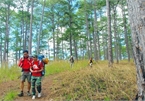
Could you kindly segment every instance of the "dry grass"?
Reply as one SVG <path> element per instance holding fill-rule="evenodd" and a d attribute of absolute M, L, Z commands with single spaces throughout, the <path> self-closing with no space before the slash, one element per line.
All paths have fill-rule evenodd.
<path fill-rule="evenodd" d="M 51 98 L 52 98 L 56 100 L 132 100 L 135 96 L 137 91 L 136 80 L 136 74 L 135 67 L 133 62 L 128 63 L 127 61 L 123 61 L 119 63 L 121 64 L 114 64 L 113 68 L 109 68 L 107 64 L 109 63 L 106 61 L 100 61 L 102 62 L 97 62 L 97 63 L 93 65 L 93 68 L 85 67 L 87 68 L 75 69 L 59 73 L 54 79 L 53 81 L 53 85 L 51 89 L 50 99 Z M 75 65 L 79 67 L 73 67 L 75 68 L 79 68 L 80 64 L 85 64 L 82 62 L 80 62 Z M 58 67 L 61 68 L 61 67 L 62 66 Z"/>

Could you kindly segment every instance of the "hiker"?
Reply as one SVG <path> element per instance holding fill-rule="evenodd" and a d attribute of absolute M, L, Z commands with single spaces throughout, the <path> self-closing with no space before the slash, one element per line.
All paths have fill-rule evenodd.
<path fill-rule="evenodd" d="M 24 50 L 23 53 L 23 57 L 21 58 L 20 59 L 18 63 L 18 66 L 22 69 L 21 82 L 20 86 L 21 90 L 21 92 L 17 95 L 20 97 L 21 97 L 25 94 L 23 93 L 24 87 L 24 83 L 27 78 L 28 85 L 27 92 L 28 97 L 29 96 L 31 96 L 30 92 L 31 84 L 31 74 L 30 70 L 32 59 L 33 58 L 29 57 L 28 52 L 28 50 Z"/>
<path fill-rule="evenodd" d="M 69 60 L 70 61 L 70 65 L 72 68 L 74 61 L 74 59 L 72 55 Z"/>
<path fill-rule="evenodd" d="M 32 99 L 35 99 L 36 98 L 36 94 L 35 85 L 36 87 L 38 92 L 38 96 L 40 99 L 41 95 L 41 81 L 42 77 L 43 65 L 41 61 L 37 59 L 39 58 L 37 57 L 39 56 L 35 55 L 33 57 L 32 65 L 30 69 L 32 76 L 31 77 L 31 81 L 32 95 Z"/>
<path fill-rule="evenodd" d="M 92 67 L 93 61 L 93 59 L 91 57 L 89 61 L 89 66 Z"/>

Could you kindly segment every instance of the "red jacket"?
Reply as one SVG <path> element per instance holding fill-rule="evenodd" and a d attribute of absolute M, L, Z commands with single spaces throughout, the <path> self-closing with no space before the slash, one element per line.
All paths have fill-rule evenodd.
<path fill-rule="evenodd" d="M 26 72 L 30 72 L 31 62 L 32 62 L 32 58 L 29 57 L 25 58 L 24 57 L 20 59 L 18 65 L 18 66 L 22 68 L 22 71 Z"/>
<path fill-rule="evenodd" d="M 33 61 L 32 63 L 32 67 L 31 67 L 33 71 L 37 71 L 42 69 L 43 67 L 43 63 L 41 61 L 37 60 L 38 61 Z M 38 77 L 42 76 L 42 71 L 40 72 L 32 72 L 32 76 Z"/>

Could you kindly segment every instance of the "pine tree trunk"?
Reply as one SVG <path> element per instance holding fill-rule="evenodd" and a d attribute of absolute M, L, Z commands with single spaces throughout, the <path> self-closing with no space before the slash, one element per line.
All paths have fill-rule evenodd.
<path fill-rule="evenodd" d="M 122 0 L 122 10 L 123 20 L 123 24 L 125 37 L 126 50 L 127 52 L 128 61 L 130 61 L 130 56 L 129 49 L 130 51 L 129 46 L 128 38 L 127 27 L 127 20 L 126 22 L 127 19 L 125 13 L 125 7 L 124 9 L 125 5 L 124 7 L 123 2 Z"/>
<path fill-rule="evenodd" d="M 104 60 L 108 60 L 108 50 L 107 43 L 107 39 L 105 35 L 103 35 L 103 45 L 104 43 L 103 48 L 104 56 Z M 102 33 L 104 33 L 108 32 L 106 31 L 104 32 Z"/>
<path fill-rule="evenodd" d="M 26 26 L 25 30 L 25 34 L 24 43 L 24 49 L 28 49 L 28 33 L 27 35 L 28 31 L 28 26 L 26 22 L 25 28 Z"/>
<path fill-rule="evenodd" d="M 97 20 L 97 11 L 96 13 L 97 9 L 96 1 L 95 0 L 93 1 L 94 9 L 93 7 L 94 11 L 94 31 L 93 35 L 94 49 L 94 56 L 95 60 L 100 60 L 100 48 L 99 37 L 97 31 L 98 31 Z"/>
<path fill-rule="evenodd" d="M 90 51 L 90 47 L 89 40 L 90 39 L 89 36 L 89 31 L 88 18 L 86 13 L 86 35 L 87 39 L 86 43 L 87 47 L 88 59 L 91 57 Z"/>
<path fill-rule="evenodd" d="M 57 33 L 56 40 L 57 42 L 55 43 L 57 43 L 56 47 L 57 45 L 56 50 L 56 57 L 58 61 L 59 59 L 59 49 L 60 51 L 59 46 L 59 35 L 60 33 L 61 35 L 60 30 L 58 26 L 60 25 L 57 25 Z M 59 23 L 59 18 L 58 21 Z"/>
<path fill-rule="evenodd" d="M 16 56 L 15 57 L 16 63 L 17 65 L 18 54 L 18 50 L 15 51 Z M 15 45 L 17 45 L 14 47 L 19 47 L 18 44 L 19 43 L 17 38 Z"/>
<path fill-rule="evenodd" d="M 145 62 L 145 41 L 144 43 L 145 37 L 145 33 L 144 35 L 145 29 L 145 0 L 127 0 L 128 7 L 129 17 L 131 28 L 132 37 L 133 49 L 134 60 L 136 65 L 137 77 L 138 92 L 138 96 L 137 97 L 139 101 L 141 101 L 145 100 L 145 64 L 144 66 Z"/>
<path fill-rule="evenodd" d="M 77 49 L 77 43 L 75 39 L 76 38 L 73 38 L 74 44 L 74 49 L 75 55 L 75 59 L 78 60 L 78 56 Z"/>
<path fill-rule="evenodd" d="M 5 37 L 4 48 L 3 61 L 4 62 L 8 61 L 8 55 L 9 41 L 9 24 L 10 10 L 10 4 L 7 5 L 6 16 L 6 28 Z"/>
<path fill-rule="evenodd" d="M 55 31 L 53 27 L 52 31 L 53 30 L 52 34 L 53 32 L 53 58 L 55 61 L 56 57 L 56 52 L 55 39 Z M 54 23 L 54 21 L 52 22 Z M 53 25 L 54 25 L 55 24 L 53 24 Z"/>
<path fill-rule="evenodd" d="M 70 0 L 69 1 L 68 9 L 69 11 L 69 24 L 70 32 L 69 36 L 70 46 L 70 55 L 73 55 L 72 50 L 72 40 L 73 42 L 72 37 L 73 37 L 72 30 L 72 21 L 71 8 L 72 1 Z"/>
<path fill-rule="evenodd" d="M 92 36 L 94 33 L 94 31 L 91 32 L 90 30 L 89 32 L 90 34 L 89 35 L 89 39 L 90 51 L 90 59 L 92 57 L 93 53 L 93 43 L 92 45 L 93 41 L 92 38 L 93 40 Z M 93 21 L 90 21 L 92 22 L 88 22 L 90 23 L 89 26 L 89 31 L 90 29 L 92 27 L 94 27 Z M 93 19 L 93 15 L 91 13 L 91 19 Z"/>
<path fill-rule="evenodd" d="M 21 17 L 22 15 L 21 20 L 21 32 L 23 43 L 23 50 L 26 49 L 25 40 L 24 27 L 24 15 L 23 11 L 24 13 L 23 8 L 23 3 L 21 2 L 22 9 L 22 13 Z"/>
<path fill-rule="evenodd" d="M 64 53 L 64 42 L 62 38 L 62 44 L 61 49 L 62 47 L 61 51 L 62 49 L 62 59 L 64 59 L 65 58 Z M 60 30 L 62 36 L 63 38 L 63 35 L 62 30 L 63 32 L 62 28 L 62 26 Z"/>
<path fill-rule="evenodd" d="M 92 56 L 92 44 L 91 37 L 91 33 L 89 39 L 90 52 L 90 59 Z"/>
<path fill-rule="evenodd" d="M 119 63 L 119 58 L 118 54 L 119 56 L 118 49 L 118 43 L 117 30 L 117 26 L 116 19 L 117 21 L 116 16 L 117 16 L 116 13 L 117 13 L 116 10 L 116 6 L 114 6 L 113 9 L 114 17 L 113 15 L 114 20 L 113 18 L 114 23 L 113 21 L 114 25 L 113 23 L 114 31 L 114 36 L 115 40 L 114 38 L 115 42 L 115 48 L 114 46 L 115 53 L 116 63 Z"/>
<path fill-rule="evenodd" d="M 9 24 L 10 12 L 10 4 L 8 4 L 7 19 L 6 24 L 6 34 L 7 44 L 7 48 L 6 55 L 7 53 L 6 57 L 7 59 L 6 60 L 8 63 L 8 59 L 9 47 Z"/>
<path fill-rule="evenodd" d="M 51 18 L 52 25 L 53 27 L 52 28 L 53 40 L 53 58 L 55 61 L 56 57 L 56 42 L 55 38 L 56 40 L 55 35 L 55 21 L 54 17 L 55 17 L 53 12 L 52 16 L 52 20 Z M 51 11 L 54 11 L 54 8 L 52 4 Z"/>
<path fill-rule="evenodd" d="M 70 54 L 72 57 L 72 33 L 71 31 L 69 36 L 70 44 Z"/>
<path fill-rule="evenodd" d="M 32 54 L 32 29 L 33 17 L 33 10 L 34 4 L 34 0 L 32 0 L 31 3 L 31 11 L 30 24 L 30 29 L 29 42 L 29 48 L 28 46 L 29 50 L 29 54 Z"/>
<path fill-rule="evenodd" d="M 98 55 L 98 59 L 99 61 L 101 57 L 100 46 L 99 33 L 97 33 L 97 45 L 98 49 L 97 47 L 98 51 L 97 49 L 98 53 L 97 51 Z"/>
<path fill-rule="evenodd" d="M 40 30 L 38 34 L 37 47 L 37 54 L 41 53 L 40 52 L 40 37 L 42 33 L 42 25 L 44 13 L 45 3 L 46 0 L 44 0 L 43 3 L 42 13 L 41 17 L 40 26 Z"/>
<path fill-rule="evenodd" d="M 97 16 L 96 9 L 96 5 L 94 5 L 94 30 L 93 37 L 94 51 L 94 60 L 95 58 L 96 62 L 99 57 L 97 53 L 97 44 L 96 46 L 97 42 Z"/>
<path fill-rule="evenodd" d="M 111 21 L 110 8 L 110 1 L 108 0 L 106 0 L 107 11 L 107 15 L 108 27 L 108 59 L 109 65 L 108 63 L 109 67 L 112 67 L 113 63 L 112 49 L 112 40 L 111 27 Z"/>
<path fill-rule="evenodd" d="M 119 60 L 122 60 L 122 44 L 119 42 L 121 42 L 121 38 L 119 37 L 122 37 L 118 35 L 118 40 L 119 40 L 118 44 L 119 50 L 118 49 L 119 55 Z"/>
<path fill-rule="evenodd" d="M 27 23 L 27 20 L 25 23 L 25 28 L 26 26 L 25 31 L 25 41 L 24 45 L 25 49 L 26 49 L 30 48 L 27 46 L 29 46 L 29 42 L 28 35 L 29 30 L 28 30 L 30 26 L 31 25 Z M 28 0 L 27 11 L 28 12 L 29 12 L 30 4 L 30 0 Z M 25 18 L 28 20 L 31 18 L 28 16 Z"/>
<path fill-rule="evenodd" d="M 89 42 L 90 42 L 89 38 L 90 40 L 89 36 L 90 32 L 89 31 L 89 27 L 88 16 L 87 5 L 87 1 L 85 0 L 85 10 L 84 8 L 85 13 L 85 17 L 86 29 L 86 40 L 87 38 L 86 43 L 86 47 L 87 51 L 88 59 L 91 57 L 90 50 L 90 45 Z"/>

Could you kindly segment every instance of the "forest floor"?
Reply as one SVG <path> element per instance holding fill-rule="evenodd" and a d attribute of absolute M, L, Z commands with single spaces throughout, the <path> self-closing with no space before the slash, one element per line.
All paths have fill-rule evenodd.
<path fill-rule="evenodd" d="M 114 64 L 112 68 L 110 67 L 109 69 L 108 65 L 108 61 L 103 61 L 95 63 L 94 64 L 92 68 L 90 68 L 87 64 L 87 62 L 80 61 L 75 63 L 73 68 L 70 68 L 68 62 L 60 61 L 58 62 L 49 63 L 49 64 L 46 69 L 47 69 L 47 74 L 42 80 L 42 96 L 43 97 L 39 98 L 36 97 L 35 101 L 40 101 L 69 100 L 132 100 L 134 99 L 137 92 L 136 77 L 136 70 L 133 62 L 131 62 L 123 61 L 118 64 Z M 22 97 L 18 97 L 17 95 L 20 91 L 20 79 L 16 78 L 18 79 L 10 80 L 8 78 L 8 80 L 0 82 L 0 101 L 32 101 L 31 96 L 27 96 L 26 94 L 27 90 L 27 82 L 25 83 L 24 96 Z"/>

